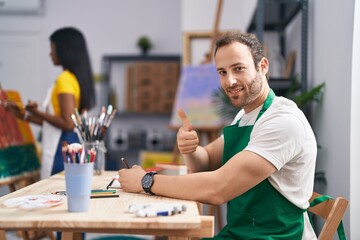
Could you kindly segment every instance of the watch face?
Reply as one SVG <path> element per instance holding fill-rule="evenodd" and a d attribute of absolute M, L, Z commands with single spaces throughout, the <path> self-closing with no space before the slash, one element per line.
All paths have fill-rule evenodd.
<path fill-rule="evenodd" d="M 147 174 L 143 177 L 142 182 L 143 188 L 150 188 L 152 184 L 153 180 L 152 176 Z"/>

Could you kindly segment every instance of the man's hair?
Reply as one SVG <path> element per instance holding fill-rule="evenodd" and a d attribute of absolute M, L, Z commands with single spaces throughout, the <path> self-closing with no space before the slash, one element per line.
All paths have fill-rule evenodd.
<path fill-rule="evenodd" d="M 254 63 L 256 69 L 258 70 L 258 64 L 263 57 L 265 57 L 264 51 L 263 47 L 261 43 L 256 37 L 254 34 L 248 33 L 242 33 L 235 31 L 229 31 L 220 36 L 217 40 L 215 46 L 214 57 L 216 54 L 218 49 L 224 46 L 226 46 L 235 42 L 238 42 L 245 45 L 249 47 Z"/>

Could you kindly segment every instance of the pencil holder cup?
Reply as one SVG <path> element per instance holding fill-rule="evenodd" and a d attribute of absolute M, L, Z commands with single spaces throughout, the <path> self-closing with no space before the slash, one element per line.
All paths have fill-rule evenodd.
<path fill-rule="evenodd" d="M 67 197 L 68 209 L 69 212 L 84 212 L 88 211 L 90 204 L 90 199 L 92 183 L 93 169 L 93 165 L 92 161 L 91 163 L 64 163 L 65 173 L 66 193 Z"/>
<path fill-rule="evenodd" d="M 88 141 L 84 143 L 86 149 L 90 150 L 91 149 L 95 149 L 96 151 L 96 156 L 94 162 L 94 174 L 97 175 L 101 175 L 105 168 L 105 154 L 107 151 L 105 146 L 104 141 L 100 141 L 96 140 L 97 141 Z"/>

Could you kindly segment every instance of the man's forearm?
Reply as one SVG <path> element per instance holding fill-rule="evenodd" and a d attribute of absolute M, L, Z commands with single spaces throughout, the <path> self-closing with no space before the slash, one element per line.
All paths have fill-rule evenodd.
<path fill-rule="evenodd" d="M 190 154 L 184 154 L 182 155 L 185 161 L 187 167 L 189 171 L 189 173 L 199 172 L 211 170 L 209 168 L 209 157 L 204 147 L 198 146 L 195 152 Z"/>

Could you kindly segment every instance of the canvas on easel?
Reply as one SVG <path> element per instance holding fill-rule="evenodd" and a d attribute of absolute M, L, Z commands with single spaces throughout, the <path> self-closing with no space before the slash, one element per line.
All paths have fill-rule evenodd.
<path fill-rule="evenodd" d="M 23 143 L 26 144 L 34 144 L 35 142 L 35 140 L 32 131 L 28 122 L 17 119 L 16 120 L 17 124 L 23 138 Z M 20 108 L 24 109 L 24 106 L 21 99 L 19 92 L 12 90 L 7 90 L 5 91 L 8 98 L 10 100 L 16 103 Z"/>
<path fill-rule="evenodd" d="M 1 114 L 0 123 L 0 149 L 8 147 L 8 146 L 21 144 L 23 142 L 23 138 L 16 122 L 16 118 L 8 111 L 7 111 L 3 105 L 0 105 L 0 116 Z M 5 91 L 0 89 L 0 101 L 4 102 L 8 101 L 8 97 Z"/>
<path fill-rule="evenodd" d="M 184 110 L 194 128 L 210 128 L 224 125 L 221 118 L 216 111 L 216 107 L 212 99 L 212 95 L 219 89 L 220 85 L 218 74 L 214 64 L 204 64 L 202 65 L 187 65 L 183 67 L 178 87 L 170 123 L 171 127 L 177 128 L 182 125 L 180 118 L 178 117 L 177 110 L 180 108 Z"/>
<path fill-rule="evenodd" d="M 0 112 L 1 116 L 0 121 L 0 180 L 4 181 L 8 179 L 20 179 L 24 176 L 36 176 L 40 168 L 40 161 L 36 150 L 34 138 L 30 128 L 29 123 L 21 120 L 17 120 L 10 111 L 6 110 L 4 106 L 0 103 Z M 17 91 L 7 91 L 0 89 L 0 99 L 2 102 L 11 101 L 15 102 L 21 108 L 23 108 L 20 95 Z"/>

